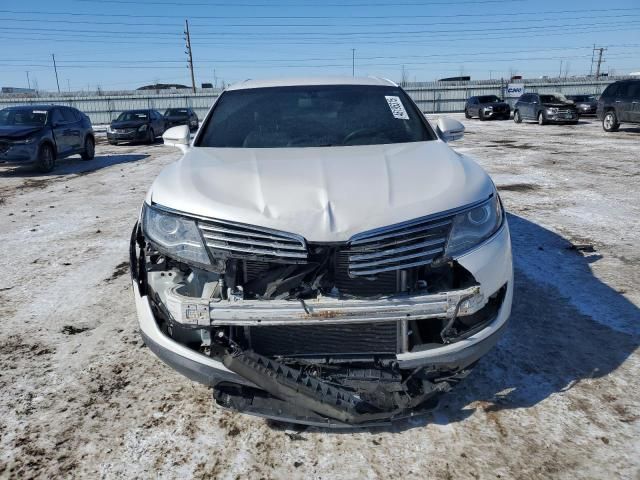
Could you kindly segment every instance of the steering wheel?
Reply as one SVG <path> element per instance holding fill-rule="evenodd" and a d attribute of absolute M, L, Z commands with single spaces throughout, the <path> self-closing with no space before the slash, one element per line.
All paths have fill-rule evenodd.
<path fill-rule="evenodd" d="M 356 130 L 355 130 L 345 136 L 342 143 L 345 144 L 349 143 L 351 141 L 356 138 L 365 136 L 369 134 L 377 134 L 379 130 L 372 128 L 361 128 Z"/>

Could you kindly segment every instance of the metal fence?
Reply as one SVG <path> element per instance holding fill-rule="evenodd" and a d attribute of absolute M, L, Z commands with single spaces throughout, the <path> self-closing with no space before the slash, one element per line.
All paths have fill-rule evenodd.
<path fill-rule="evenodd" d="M 94 124 L 107 124 L 125 110 L 151 108 L 155 109 L 163 113 L 167 108 L 190 107 L 194 109 L 200 118 L 204 116 L 219 94 L 217 91 L 204 91 L 196 93 L 186 91 L 148 92 L 138 92 L 94 95 L 90 96 L 78 94 L 70 96 L 22 97 L 0 96 L 0 108 L 16 105 L 33 104 L 58 104 L 72 106 L 86 113 Z M 467 98 L 478 95 L 496 95 L 503 98 L 507 82 L 502 80 L 485 80 L 462 82 L 420 82 L 403 84 L 404 88 L 424 113 L 445 113 L 462 112 Z M 527 92 L 549 93 L 556 92 L 567 94 L 591 94 L 598 95 L 613 81 L 630 77 L 610 77 L 597 79 L 586 77 L 566 79 L 530 79 L 513 81 L 524 85 Z"/>

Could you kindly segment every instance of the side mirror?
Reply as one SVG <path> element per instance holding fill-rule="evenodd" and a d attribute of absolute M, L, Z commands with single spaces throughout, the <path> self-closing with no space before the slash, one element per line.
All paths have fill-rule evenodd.
<path fill-rule="evenodd" d="M 464 135 L 465 128 L 462 123 L 454 119 L 447 117 L 440 117 L 437 122 L 437 129 L 441 137 L 445 142 L 449 142 L 461 139 Z"/>
<path fill-rule="evenodd" d="M 185 125 L 180 125 L 166 130 L 162 137 L 165 145 L 179 148 L 183 153 L 187 151 L 190 143 L 190 134 L 189 127 Z"/>

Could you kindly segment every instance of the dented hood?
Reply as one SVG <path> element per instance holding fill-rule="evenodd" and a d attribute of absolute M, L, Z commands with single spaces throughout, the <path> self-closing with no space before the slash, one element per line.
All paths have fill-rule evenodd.
<path fill-rule="evenodd" d="M 309 241 L 322 242 L 346 241 L 354 234 L 462 206 L 488 197 L 493 191 L 493 185 L 487 174 L 472 160 L 455 152 L 445 143 L 439 141 L 363 146 L 301 148 L 190 148 L 181 160 L 165 168 L 153 184 L 147 200 L 182 212 L 266 227 L 302 235 Z"/>

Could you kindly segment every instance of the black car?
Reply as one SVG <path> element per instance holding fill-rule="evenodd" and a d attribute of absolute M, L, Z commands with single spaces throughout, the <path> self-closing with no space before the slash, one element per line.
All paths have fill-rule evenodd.
<path fill-rule="evenodd" d="M 577 124 L 579 119 L 579 113 L 574 103 L 568 100 L 562 94 L 546 94 L 528 93 L 521 96 L 516 103 L 514 107 L 514 123 L 520 123 L 524 120 L 536 121 L 541 125 L 549 123 L 562 123 Z"/>
<path fill-rule="evenodd" d="M 166 126 L 166 128 L 182 125 L 188 125 L 191 131 L 197 130 L 199 124 L 199 120 L 192 108 L 170 108 L 165 111 L 164 115 Z"/>
<path fill-rule="evenodd" d="M 510 119 L 510 106 L 495 95 L 487 95 L 485 96 L 473 96 L 468 99 L 465 106 L 465 117 L 470 118 L 477 116 L 480 120 L 484 120 L 492 118 L 505 119 Z"/>
<path fill-rule="evenodd" d="M 573 101 L 577 108 L 579 113 L 581 116 L 592 115 L 596 115 L 597 107 L 597 97 L 594 95 L 568 95 L 565 97 L 569 100 Z"/>
<path fill-rule="evenodd" d="M 47 105 L 30 105 L 11 107 L 0 110 L 0 163 L 19 164 L 35 164 L 38 169 L 43 172 L 49 172 L 55 168 L 56 160 L 75 154 L 80 154 L 83 160 L 93 159 L 95 154 L 95 137 L 90 118 L 75 108 L 63 106 Z"/>
<path fill-rule="evenodd" d="M 634 79 L 615 82 L 607 87 L 600 97 L 597 107 L 597 113 L 598 119 L 602 121 L 603 129 L 608 132 L 617 131 L 622 123 L 640 124 L 640 79 Z"/>
<path fill-rule="evenodd" d="M 162 135 L 166 129 L 164 117 L 157 111 L 152 109 L 145 109 L 141 110 L 131 110 L 123 112 L 114 120 L 111 123 L 107 130 L 107 137 L 110 144 L 115 145 L 119 142 L 141 142 L 154 143 L 157 136 Z"/>

